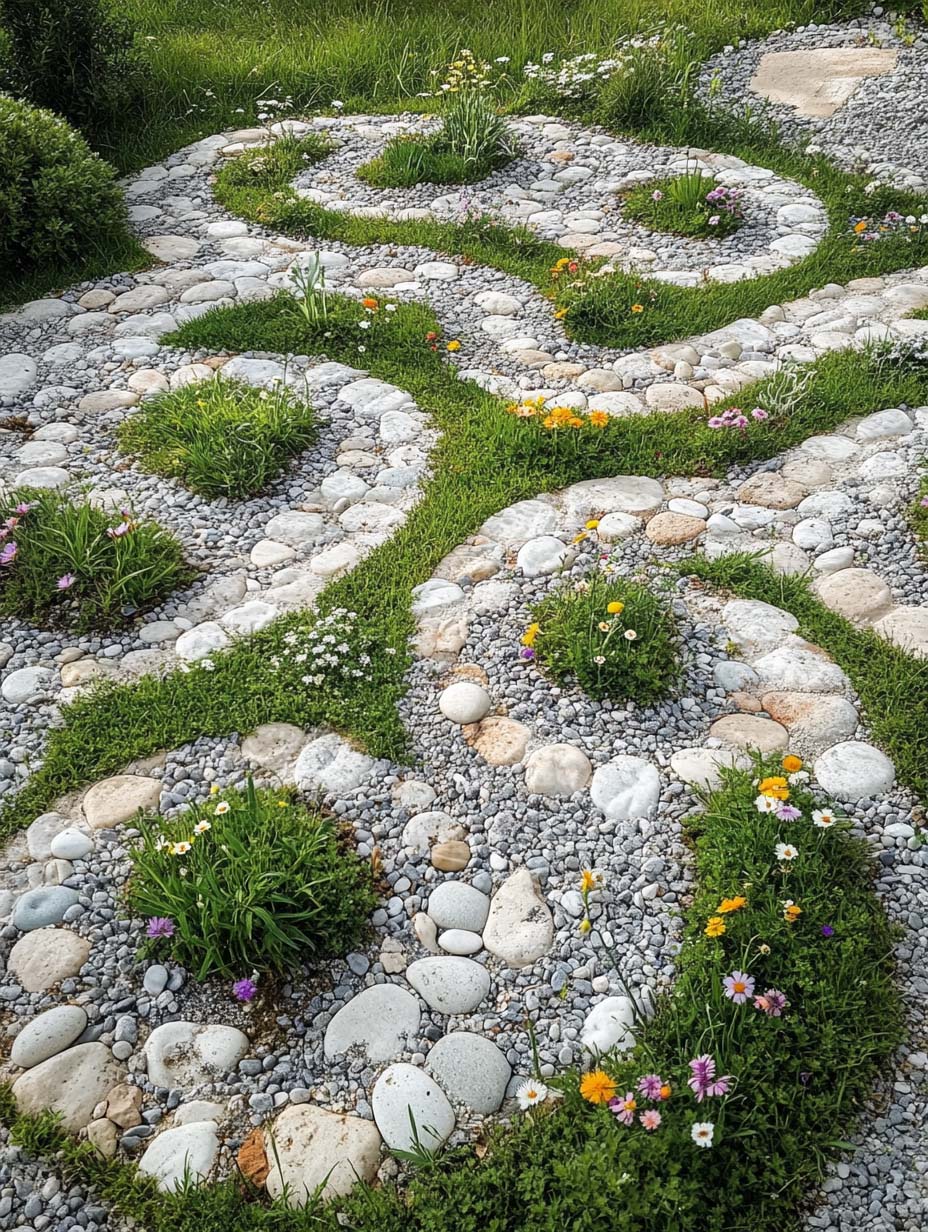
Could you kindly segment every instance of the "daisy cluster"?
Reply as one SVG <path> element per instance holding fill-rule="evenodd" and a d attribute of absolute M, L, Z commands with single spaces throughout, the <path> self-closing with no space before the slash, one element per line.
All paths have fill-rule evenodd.
<path fill-rule="evenodd" d="M 269 660 L 271 668 L 278 672 L 286 663 L 298 666 L 300 683 L 326 689 L 338 695 L 359 681 L 370 681 L 372 677 L 372 661 L 369 641 L 359 633 L 357 614 L 344 608 L 336 608 L 306 628 L 294 629 L 284 634 L 283 641 L 287 653 L 284 657 L 276 655 Z M 388 647 L 386 653 L 395 655 L 395 648 Z"/>

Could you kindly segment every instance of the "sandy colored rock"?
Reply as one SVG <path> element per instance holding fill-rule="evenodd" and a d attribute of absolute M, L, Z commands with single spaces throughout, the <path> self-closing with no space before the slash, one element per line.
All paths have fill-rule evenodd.
<path fill-rule="evenodd" d="M 765 754 L 786 749 L 789 737 L 785 728 L 773 720 L 746 713 L 725 716 L 712 724 L 708 731 L 709 736 L 720 740 L 731 748 L 756 749 Z"/>
<path fill-rule="evenodd" d="M 324 1199 L 347 1194 L 358 1180 L 370 1183 L 374 1179 L 380 1156 L 381 1139 L 377 1127 L 370 1121 L 356 1116 L 334 1113 L 310 1104 L 288 1107 L 267 1129 L 266 1148 L 270 1164 L 266 1182 L 269 1195 L 274 1199 L 286 1192 L 289 1206 L 303 1206 L 319 1186 Z"/>
<path fill-rule="evenodd" d="M 27 1071 L 14 1082 L 12 1092 L 22 1113 L 36 1114 L 47 1110 L 60 1114 L 62 1127 L 75 1134 L 92 1120 L 94 1110 L 114 1085 L 122 1079 L 124 1071 L 103 1043 L 93 1042 L 74 1046 L 52 1057 Z"/>
<path fill-rule="evenodd" d="M 141 1124 L 142 1120 L 140 1110 L 142 1103 L 142 1092 L 140 1088 L 124 1083 L 120 1083 L 112 1088 L 107 1097 L 106 1112 L 106 1117 L 119 1127 L 125 1130 Z"/>
<path fill-rule="evenodd" d="M 139 811 L 156 810 L 159 804 L 161 785 L 158 780 L 146 776 L 118 775 L 101 781 L 91 787 L 84 796 L 82 804 L 85 819 L 94 830 L 110 828 L 134 818 Z"/>
<path fill-rule="evenodd" d="M 787 479 L 778 472 L 769 472 L 763 471 L 756 474 L 744 482 L 738 490 L 738 498 L 740 502 L 778 510 L 794 508 L 808 495 L 807 489 L 793 480 Z"/>
<path fill-rule="evenodd" d="M 889 613 L 893 605 L 891 592 L 884 580 L 872 571 L 860 568 L 850 568 L 831 573 L 817 579 L 812 587 L 826 606 L 852 623 L 859 626 L 869 625 Z"/>
<path fill-rule="evenodd" d="M 89 941 L 66 928 L 49 927 L 34 930 L 27 933 L 17 941 L 9 955 L 8 969 L 27 992 L 47 991 L 65 979 L 76 976 L 89 957 L 91 947 Z"/>
<path fill-rule="evenodd" d="M 484 944 L 489 951 L 516 970 L 530 966 L 549 950 L 554 938 L 553 918 L 537 884 L 529 871 L 523 868 L 511 874 L 493 896 L 487 921 L 483 931 Z"/>
<path fill-rule="evenodd" d="M 431 849 L 430 856 L 433 867 L 446 872 L 455 872 L 463 870 L 469 862 L 471 854 L 469 845 L 465 842 L 460 840 L 450 840 L 445 842 L 435 844 Z"/>
<path fill-rule="evenodd" d="M 827 118 L 844 106 L 862 80 L 867 77 L 884 75 L 895 68 L 898 53 L 894 50 L 870 47 L 836 47 L 766 53 L 762 58 L 750 83 L 751 90 L 773 102 L 790 106 L 801 116 Z"/>
<path fill-rule="evenodd" d="M 463 733 L 467 741 L 488 764 L 496 766 L 513 765 L 522 760 L 531 735 L 529 729 L 517 721 L 501 716 L 488 716 L 479 723 L 465 728 Z"/>
<path fill-rule="evenodd" d="M 874 631 L 916 658 L 928 659 L 928 607 L 901 606 L 889 612 L 874 624 Z"/>
<path fill-rule="evenodd" d="M 664 512 L 656 515 L 647 523 L 645 533 L 649 540 L 658 545 L 671 546 L 681 544 L 695 539 L 706 530 L 706 521 L 701 518 L 670 512 Z"/>

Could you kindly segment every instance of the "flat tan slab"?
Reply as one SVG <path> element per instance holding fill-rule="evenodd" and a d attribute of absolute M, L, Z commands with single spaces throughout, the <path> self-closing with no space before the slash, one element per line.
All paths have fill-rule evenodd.
<path fill-rule="evenodd" d="M 774 102 L 792 106 L 800 116 L 824 118 L 831 116 L 846 103 L 862 79 L 891 72 L 897 64 L 897 51 L 888 49 L 847 47 L 768 53 L 763 56 L 750 83 L 750 89 Z"/>

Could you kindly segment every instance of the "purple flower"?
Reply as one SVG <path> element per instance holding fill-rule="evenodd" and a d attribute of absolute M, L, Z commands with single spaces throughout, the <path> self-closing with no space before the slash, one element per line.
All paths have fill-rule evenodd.
<path fill-rule="evenodd" d="M 75 584 L 77 580 L 76 576 L 70 573 L 66 573 L 59 578 L 56 584 L 56 588 L 60 591 L 63 591 L 69 589 Z"/>
<path fill-rule="evenodd" d="M 708 225 L 712 227 L 718 226 L 720 219 L 720 215 L 712 215 L 708 220 Z"/>
<path fill-rule="evenodd" d="M 923 496 L 920 501 L 920 505 L 925 508 L 928 508 L 928 496 Z"/>
<path fill-rule="evenodd" d="M 752 410 L 751 415 L 754 420 L 760 422 L 767 420 L 769 417 L 769 413 L 762 408 L 757 407 Z"/>
<path fill-rule="evenodd" d="M 22 502 L 14 508 L 14 513 L 21 516 L 26 514 L 34 507 L 34 503 Z"/>
<path fill-rule="evenodd" d="M 0 566 L 5 566 L 11 564 L 18 552 L 18 547 L 16 543 L 11 541 L 0 552 Z"/>
<path fill-rule="evenodd" d="M 254 980 L 248 978 L 244 978 L 234 982 L 232 988 L 232 994 L 238 1000 L 245 1003 L 250 1002 L 257 995 L 257 985 Z"/>
<path fill-rule="evenodd" d="M 521 657 L 525 660 L 533 660 L 535 656 L 535 650 L 529 647 L 523 647 L 520 652 Z"/>
<path fill-rule="evenodd" d="M 794 806 L 787 803 L 781 803 L 777 808 L 776 815 L 780 820 L 787 821 L 791 821 L 799 819 L 802 815 L 800 810 Z"/>
<path fill-rule="evenodd" d="M 170 938 L 174 935 L 175 929 L 174 921 L 168 917 L 153 917 L 148 920 L 146 931 L 146 936 L 150 939 Z"/>
<path fill-rule="evenodd" d="M 821 926 L 821 935 L 826 938 L 829 938 L 833 936 L 835 931 L 833 927 L 826 924 Z"/>
<path fill-rule="evenodd" d="M 728 1092 L 731 1080 L 731 1075 L 716 1076 L 716 1064 L 714 1058 L 709 1054 L 704 1054 L 688 1062 L 692 1075 L 687 1083 L 695 1093 L 697 1102 L 701 1102 L 707 1096 L 723 1096 Z"/>
<path fill-rule="evenodd" d="M 651 195 L 651 199 L 656 202 L 657 202 L 663 199 L 663 193 L 659 190 L 654 190 Z"/>
<path fill-rule="evenodd" d="M 656 1074 L 648 1074 L 639 1079 L 638 1086 L 638 1091 L 648 1099 L 655 1101 L 661 1099 L 661 1090 L 663 1083 L 661 1077 Z"/>

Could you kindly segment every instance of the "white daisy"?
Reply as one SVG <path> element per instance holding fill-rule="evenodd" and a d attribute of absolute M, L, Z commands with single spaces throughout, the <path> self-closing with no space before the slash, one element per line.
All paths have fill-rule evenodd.
<path fill-rule="evenodd" d="M 775 849 L 776 858 L 781 861 L 791 861 L 798 857 L 798 849 L 794 846 L 790 844 L 781 842 L 776 844 Z"/>
<path fill-rule="evenodd" d="M 758 795 L 755 800 L 755 807 L 759 813 L 766 814 L 775 812 L 778 802 L 773 798 L 763 795 Z"/>
<path fill-rule="evenodd" d="M 819 828 L 829 828 L 834 825 L 837 819 L 834 814 L 830 809 L 813 810 L 812 817 L 814 825 Z"/>
<path fill-rule="evenodd" d="M 521 1110 L 526 1111 L 545 1100 L 548 1093 L 545 1083 L 533 1080 L 527 1080 L 517 1088 L 516 1095 Z"/>
<path fill-rule="evenodd" d="M 709 1148 L 713 1145 L 714 1129 L 714 1124 L 709 1122 L 695 1122 L 691 1128 L 691 1136 L 696 1145 L 702 1148 Z"/>

